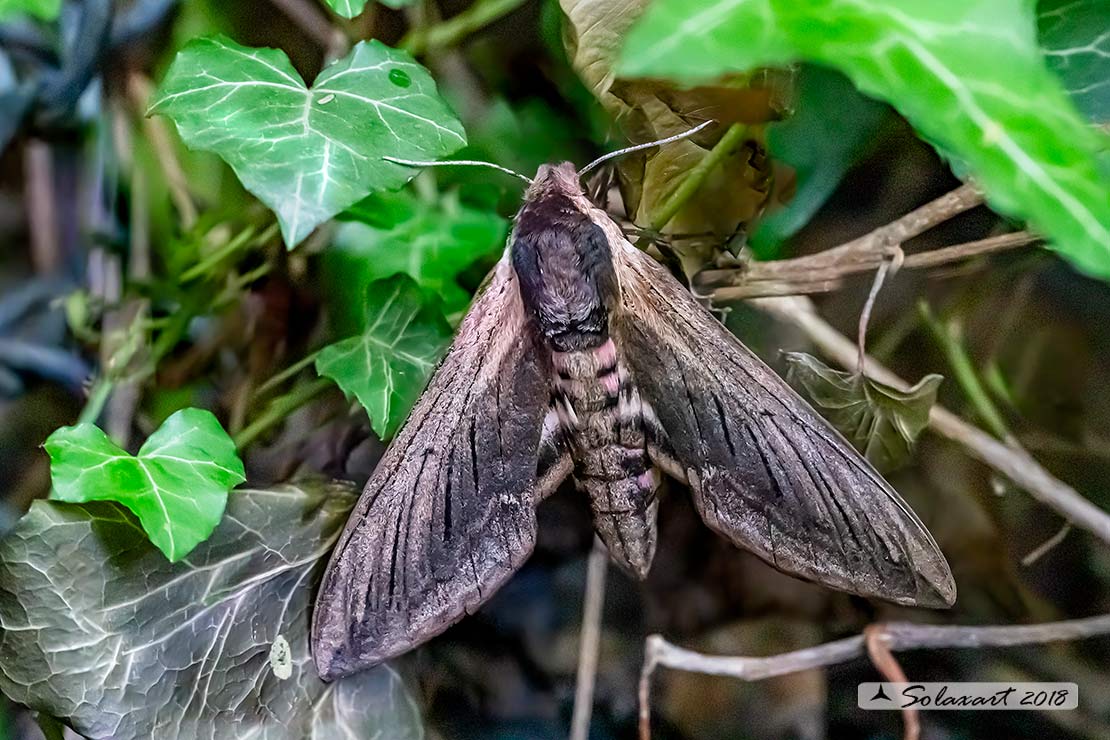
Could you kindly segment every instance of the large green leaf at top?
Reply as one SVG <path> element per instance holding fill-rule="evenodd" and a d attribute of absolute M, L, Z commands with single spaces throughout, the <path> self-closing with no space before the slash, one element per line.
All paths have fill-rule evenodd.
<path fill-rule="evenodd" d="M 1040 0 L 1037 5 L 1040 42 L 1049 66 L 1062 80 L 1066 88 L 1081 111 L 1096 123 L 1110 122 L 1110 3 L 1105 0 Z"/>
<path fill-rule="evenodd" d="M 367 411 L 374 431 L 384 439 L 392 437 L 408 414 L 449 342 L 452 332 L 436 302 L 428 299 L 411 277 L 402 274 L 373 282 L 367 287 L 364 307 L 365 327 L 359 335 L 321 349 L 316 362 L 317 371 L 322 375 L 332 378 L 348 396 L 355 396 Z"/>
<path fill-rule="evenodd" d="M 420 197 L 407 190 L 374 194 L 345 213 L 356 220 L 341 224 L 332 246 L 323 254 L 329 307 L 349 315 L 336 317 L 336 326 L 350 326 L 350 308 L 362 315 L 364 297 L 368 283 L 399 273 L 408 274 L 422 288 L 440 297 L 447 315 L 462 312 L 470 301 L 470 293 L 462 288 L 455 278 L 478 260 L 491 260 L 504 249 L 508 222 L 492 210 L 473 208 L 461 202 L 456 191 L 431 198 Z"/>
<path fill-rule="evenodd" d="M 211 534 L 223 515 L 229 490 L 245 480 L 244 469 L 233 442 L 213 415 L 206 410 L 191 408 L 175 412 L 150 436 L 134 457 L 120 448 L 94 424 L 84 423 L 56 430 L 43 444 L 51 459 L 52 499 L 69 502 L 108 500 L 120 502 L 134 512 L 152 542 L 172 562 L 178 562 Z"/>
<path fill-rule="evenodd" d="M 1046 66 L 1037 42 L 1035 21 L 1030 0 L 853 0 L 657 0 L 627 38 L 620 69 L 625 74 L 663 75 L 689 82 L 727 72 L 806 59 L 842 70 L 863 92 L 890 102 L 928 139 L 967 164 L 997 210 L 1030 221 L 1069 260 L 1090 274 L 1110 279 L 1110 178 L 1099 169 L 1097 157 L 1108 139 L 1082 119 L 1057 79 Z"/>
<path fill-rule="evenodd" d="M 59 718 L 87 738 L 114 740 L 244 738 L 295 740 L 309 738 L 418 740 L 423 734 L 419 712 L 395 672 L 385 665 L 327 685 L 318 678 L 309 654 L 309 617 L 315 590 L 329 554 L 358 495 L 349 486 L 307 481 L 296 486 L 237 491 L 216 531 L 184 561 L 171 565 L 147 540 L 132 514 L 110 501 L 76 504 L 39 500 L 0 543 L 0 691 L 14 701 Z"/>
<path fill-rule="evenodd" d="M 567 55 L 575 71 L 615 122 L 626 143 L 639 144 L 684 132 L 703 120 L 714 120 L 719 124 L 690 138 L 624 156 L 617 161 L 623 205 L 631 220 L 644 227 L 652 224 L 683 182 L 686 173 L 703 162 L 732 124 L 753 125 L 745 136 L 758 143 L 762 124 L 778 118 L 789 97 L 790 74 L 770 73 L 725 76 L 704 86 L 681 89 L 663 79 L 630 79 L 615 68 L 626 32 L 650 6 L 649 0 L 558 0 L 565 17 Z M 740 229 L 745 231 L 762 210 L 770 191 L 770 160 L 753 146 L 733 146 L 712 169 L 698 188 L 698 197 L 687 199 L 663 228 L 670 234 L 710 234 L 717 238 L 701 240 L 706 246 L 725 241 Z M 688 272 L 696 271 L 714 258 L 712 248 L 695 249 L 695 239 L 675 243 Z"/>
<path fill-rule="evenodd" d="M 177 54 L 155 97 L 151 112 L 170 116 L 190 148 L 214 151 L 234 169 L 244 186 L 276 212 L 286 244 L 291 247 L 303 240 L 314 228 L 375 190 L 398 188 L 414 175 L 414 169 L 383 160 L 383 156 L 431 160 L 458 150 L 467 142 L 461 125 L 437 91 L 430 74 L 407 54 L 376 41 L 360 42 L 344 57 L 323 70 L 311 87 L 307 87 L 281 50 L 244 47 L 221 36 L 194 40 Z"/>

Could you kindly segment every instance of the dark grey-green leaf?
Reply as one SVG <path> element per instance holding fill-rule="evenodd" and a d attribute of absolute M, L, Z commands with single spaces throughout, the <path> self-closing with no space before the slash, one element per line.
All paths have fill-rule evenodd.
<path fill-rule="evenodd" d="M 1037 6 L 1040 43 L 1049 67 L 1058 75 L 1077 106 L 1095 124 L 1110 122 L 1110 4 L 1103 0 L 1041 0 Z"/>
<path fill-rule="evenodd" d="M 420 714 L 396 673 L 386 665 L 328 686 L 317 677 L 308 650 L 308 621 L 314 587 L 356 496 L 345 486 L 315 483 L 271 489 L 237 491 L 215 533 L 180 563 L 170 564 L 149 542 L 134 517 L 121 506 L 107 501 L 73 505 L 39 500 L 0 545 L 0 690 L 13 700 L 58 717 L 89 738 L 306 738 L 422 738 Z"/>
<path fill-rule="evenodd" d="M 929 413 L 936 400 L 937 389 L 943 377 L 936 374 L 927 375 L 908 391 L 902 391 L 857 374 L 832 369 L 813 356 L 805 353 L 793 352 L 783 354 L 789 365 L 788 379 L 803 387 L 810 399 L 830 422 L 854 444 L 879 471 L 887 471 L 897 468 L 909 460 L 916 439 L 928 424 Z"/>

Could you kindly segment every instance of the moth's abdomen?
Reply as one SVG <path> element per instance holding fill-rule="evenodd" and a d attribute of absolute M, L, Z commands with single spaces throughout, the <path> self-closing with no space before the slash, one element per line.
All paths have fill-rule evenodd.
<path fill-rule="evenodd" d="M 574 477 L 578 487 L 589 495 L 597 532 L 606 545 L 614 561 L 635 577 L 644 578 L 650 568 L 656 544 L 657 490 L 660 484 L 660 474 L 648 457 L 645 427 L 650 410 L 645 407 L 632 377 L 620 359 L 610 338 L 596 348 L 575 352 L 553 352 L 555 399 L 555 411 L 572 447 L 575 461 Z"/>

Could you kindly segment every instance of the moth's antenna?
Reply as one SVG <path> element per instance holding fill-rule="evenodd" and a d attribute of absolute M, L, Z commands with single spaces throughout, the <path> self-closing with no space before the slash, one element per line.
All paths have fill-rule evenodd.
<path fill-rule="evenodd" d="M 386 156 L 383 156 L 382 159 L 398 164 L 415 167 L 444 166 L 462 165 L 465 166 L 482 166 L 492 168 L 519 178 L 523 180 L 528 184 L 532 184 L 532 179 L 522 174 L 505 167 L 490 162 L 474 160 L 417 161 Z"/>
<path fill-rule="evenodd" d="M 662 139 L 625 148 L 603 155 L 579 170 L 577 174 L 580 178 L 600 164 L 610 159 L 647 148 L 663 145 L 687 138 L 699 132 L 715 122 L 710 120 L 684 132 Z"/>

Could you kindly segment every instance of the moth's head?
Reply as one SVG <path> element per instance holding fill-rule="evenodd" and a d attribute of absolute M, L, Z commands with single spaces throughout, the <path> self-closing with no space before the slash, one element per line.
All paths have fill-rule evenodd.
<path fill-rule="evenodd" d="M 598 346 L 608 340 L 608 310 L 616 303 L 618 291 L 609 243 L 604 230 L 594 221 L 573 164 L 562 163 L 540 167 L 517 215 L 510 244 L 510 256 L 519 281 L 522 298 L 540 333 L 552 349 L 562 352 L 583 350 Z"/>
<path fill-rule="evenodd" d="M 564 162 L 553 164 L 544 164 L 539 167 L 524 197 L 525 203 L 548 194 L 558 193 L 572 199 L 584 194 L 580 179 L 574 166 L 571 162 Z"/>

